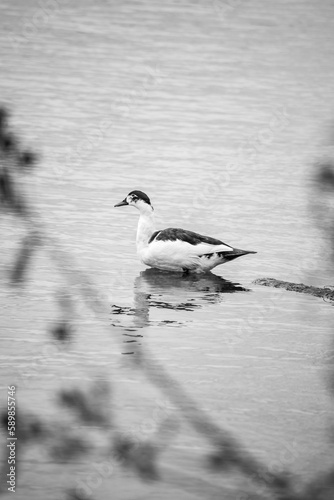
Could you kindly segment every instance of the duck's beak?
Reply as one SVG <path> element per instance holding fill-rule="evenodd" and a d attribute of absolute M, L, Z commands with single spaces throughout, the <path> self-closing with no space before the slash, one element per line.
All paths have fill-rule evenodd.
<path fill-rule="evenodd" d="M 126 205 L 128 205 L 128 201 L 127 203 L 126 199 L 125 199 L 119 203 L 114 205 L 114 207 L 118 207 Z"/>

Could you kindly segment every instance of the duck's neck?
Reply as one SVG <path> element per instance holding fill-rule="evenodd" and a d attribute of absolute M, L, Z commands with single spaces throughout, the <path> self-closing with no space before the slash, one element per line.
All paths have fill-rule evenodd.
<path fill-rule="evenodd" d="M 143 210 L 140 210 L 140 216 L 137 229 L 137 235 L 136 239 L 137 251 L 139 252 L 148 246 L 148 242 L 153 233 L 155 229 L 155 225 L 154 214 L 152 207 L 148 207 Z"/>

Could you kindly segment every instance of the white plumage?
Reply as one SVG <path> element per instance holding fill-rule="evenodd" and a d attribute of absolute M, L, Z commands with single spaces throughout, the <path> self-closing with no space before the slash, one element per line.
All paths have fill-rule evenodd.
<path fill-rule="evenodd" d="M 140 214 L 138 225 L 136 242 L 137 246 L 137 251 L 143 263 L 151 267 L 169 271 L 198 272 L 206 272 L 219 265 L 244 255 L 257 252 L 240 250 L 232 247 L 219 240 L 186 230 L 175 228 L 170 228 L 159 231 L 155 231 L 154 217 L 154 210 L 147 195 L 140 191 L 132 191 L 123 201 L 115 205 L 115 207 L 126 205 L 130 205 L 134 206 L 139 210 Z"/>

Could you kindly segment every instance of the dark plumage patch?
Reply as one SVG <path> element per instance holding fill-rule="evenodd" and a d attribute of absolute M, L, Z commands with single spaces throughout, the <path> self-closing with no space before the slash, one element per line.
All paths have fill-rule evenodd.
<path fill-rule="evenodd" d="M 217 252 L 217 255 L 224 257 L 230 260 L 231 260 L 238 257 L 249 254 L 254 254 L 258 252 L 252 251 L 247 251 L 239 249 L 234 248 L 232 251 L 222 252 Z"/>
<path fill-rule="evenodd" d="M 157 231 L 150 237 L 149 243 L 154 240 L 159 241 L 176 241 L 178 240 L 186 242 L 192 245 L 197 245 L 201 243 L 205 243 L 213 245 L 219 245 L 226 244 L 221 241 L 217 239 L 199 234 L 194 232 L 178 228 L 168 228 L 161 231 Z"/>
<path fill-rule="evenodd" d="M 209 259 L 215 255 L 219 256 L 217 257 L 222 257 L 228 260 L 232 260 L 241 256 L 249 254 L 254 254 L 258 252 L 252 251 L 246 251 L 238 249 L 233 249 L 229 251 L 222 251 L 209 253 L 201 255 L 200 257 L 204 257 L 208 259 Z"/>
<path fill-rule="evenodd" d="M 154 232 L 150 238 L 148 242 L 148 244 L 152 242 L 161 231 L 159 230 L 158 230 Z"/>
<path fill-rule="evenodd" d="M 141 199 L 150 205 L 151 205 L 150 199 L 149 198 L 145 193 L 139 190 L 135 190 L 131 192 L 130 192 L 128 196 L 133 196 L 139 198 L 137 199 Z"/>
<path fill-rule="evenodd" d="M 210 253 L 201 255 L 200 257 L 205 257 L 209 259 L 215 255 L 217 253 L 213 252 L 215 253 Z"/>

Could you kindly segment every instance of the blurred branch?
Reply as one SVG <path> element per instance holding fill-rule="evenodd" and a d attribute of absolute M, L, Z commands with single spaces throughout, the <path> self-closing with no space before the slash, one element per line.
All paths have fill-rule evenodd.
<path fill-rule="evenodd" d="M 180 412 L 183 416 L 194 429 L 211 443 L 216 451 L 208 460 L 208 464 L 213 471 L 225 471 L 232 467 L 236 468 L 242 473 L 249 477 L 255 482 L 265 486 L 276 495 L 274 498 L 286 498 L 293 499 L 297 498 L 293 492 L 285 475 L 271 473 L 265 465 L 261 463 L 235 438 L 231 432 L 215 424 L 191 398 L 177 381 L 170 376 L 166 371 L 153 357 L 146 354 L 146 356 L 142 355 L 135 360 L 140 368 L 145 372 L 149 380 L 163 391 L 178 408 Z M 285 496 L 281 496 L 282 491 Z"/>
<path fill-rule="evenodd" d="M 13 284 L 17 284 L 23 282 L 26 270 L 27 270 L 31 258 L 35 249 L 40 243 L 39 234 L 33 231 L 32 231 L 23 239 L 16 261 L 12 270 L 11 276 L 11 280 Z"/>

